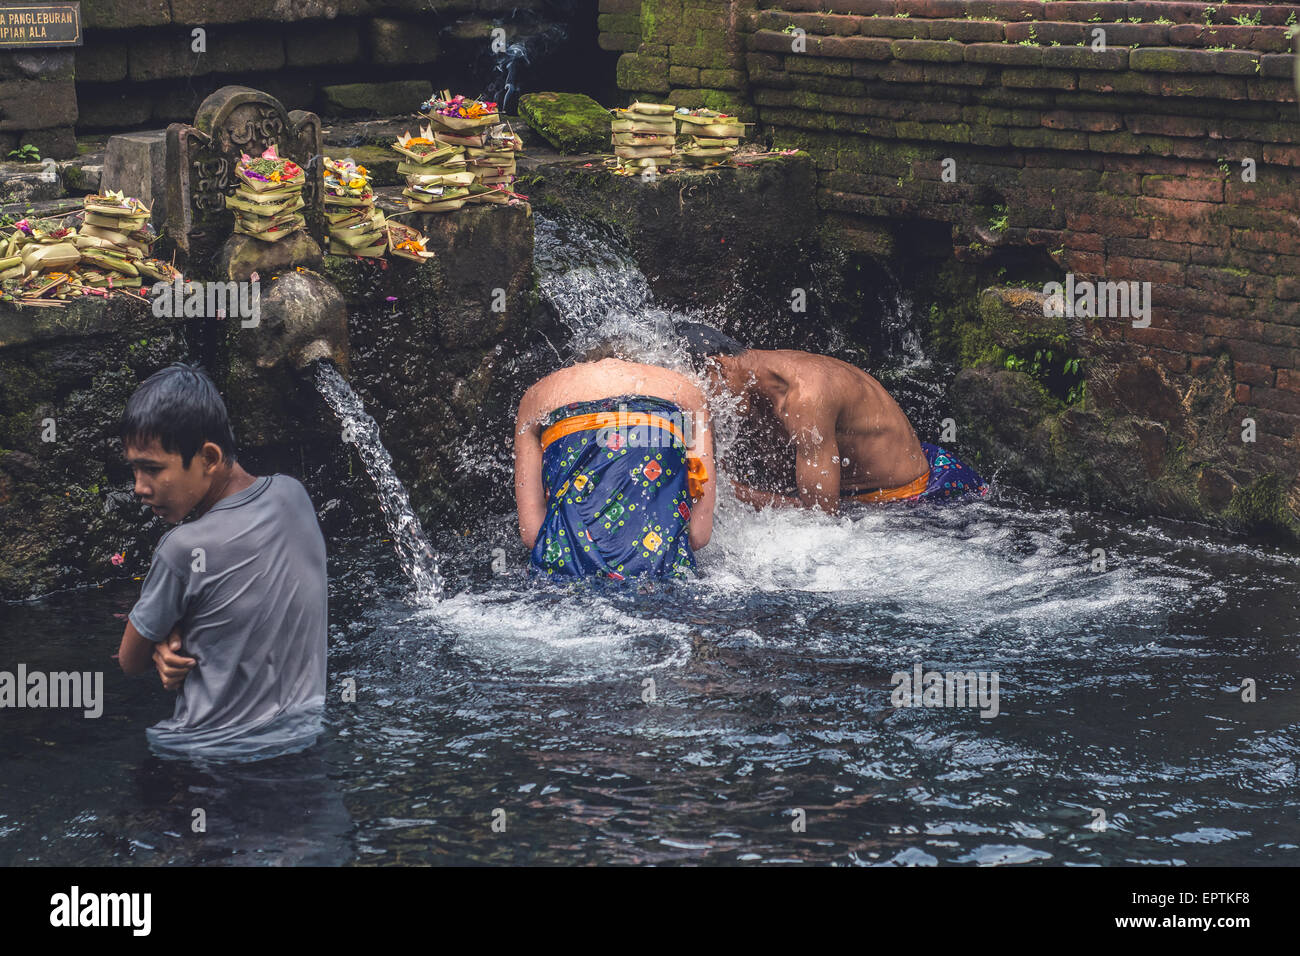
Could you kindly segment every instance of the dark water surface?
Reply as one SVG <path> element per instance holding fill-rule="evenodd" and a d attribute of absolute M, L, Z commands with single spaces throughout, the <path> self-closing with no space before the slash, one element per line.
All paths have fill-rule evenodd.
<path fill-rule="evenodd" d="M 105 712 L 97 721 L 54 709 L 0 711 L 0 864 L 358 864 L 502 862 L 948 864 L 1292 864 L 1300 861 L 1297 803 L 1300 701 L 1296 693 L 1298 556 L 1185 526 L 1055 510 L 1005 498 L 955 509 L 874 511 L 846 517 L 748 512 L 724 502 L 697 582 L 631 590 L 531 588 L 509 515 L 490 519 L 469 536 L 435 535 L 449 596 L 428 607 L 404 601 L 405 583 L 388 544 L 362 541 L 332 554 L 328 732 L 312 751 L 251 766 L 203 768 L 151 758 L 142 731 L 172 707 L 156 678 L 124 679 L 111 660 L 139 582 L 54 595 L 38 602 L 0 608 L 5 669 L 105 670 Z M 975 708 L 893 708 L 890 675 L 919 663 L 934 669 L 998 672 L 999 716 L 983 720 Z M 1093 548 L 1106 549 L 1107 571 L 1092 571 Z M 1258 702 L 1242 702 L 1244 678 L 1256 681 Z M 206 833 L 191 832 L 196 807 L 206 813 Z M 355 680 L 356 702 L 342 701 L 346 679 Z"/>

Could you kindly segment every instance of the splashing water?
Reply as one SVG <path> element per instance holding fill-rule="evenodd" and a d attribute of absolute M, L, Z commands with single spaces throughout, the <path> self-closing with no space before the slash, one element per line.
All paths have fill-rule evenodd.
<path fill-rule="evenodd" d="M 343 426 L 344 440 L 353 441 L 368 473 L 376 486 L 378 501 L 402 567 L 414 586 L 414 596 L 418 603 L 427 603 L 441 597 L 442 585 L 437 559 L 411 506 L 404 487 L 394 471 L 391 456 L 381 443 L 377 423 L 365 410 L 360 399 L 336 369 L 327 363 L 317 363 L 316 385 L 319 391 Z"/>
<path fill-rule="evenodd" d="M 673 328 L 675 321 L 708 321 L 686 312 L 662 308 L 655 304 L 647 278 L 617 239 L 593 224 L 568 217 L 552 218 L 535 212 L 535 262 L 539 272 L 541 293 L 571 333 L 570 352 L 575 356 L 611 337 L 633 342 L 642 361 L 689 373 L 689 365 Z"/>
<path fill-rule="evenodd" d="M 373 542 L 336 548 L 331 555 L 329 674 L 354 676 L 366 694 L 329 710 L 328 735 L 307 766 L 283 765 L 274 781 L 155 779 L 140 739 L 100 722 L 37 723 L 39 711 L 16 711 L 13 741 L 25 773 L 0 777 L 0 863 L 87 865 L 293 860 L 373 864 L 826 863 L 856 865 L 1295 865 L 1300 748 L 1295 603 L 1300 556 L 1179 524 L 1044 507 L 1010 493 L 952 509 L 863 507 L 843 514 L 749 509 L 723 494 L 698 580 L 618 588 L 534 586 L 510 514 L 480 515 L 477 533 L 447 540 L 440 566 L 467 582 L 456 594 L 423 608 L 375 592 Z M 597 337 L 609 322 L 649 331 L 674 315 L 655 306 L 636 264 L 594 233 L 579 242 L 565 225 L 539 220 L 539 263 L 545 295 L 574 333 Z M 132 593 L 92 590 L 0 612 L 0 626 L 16 636 L 15 657 L 74 669 L 89 639 L 116 642 Z M 974 708 L 897 706 L 893 680 L 919 663 L 928 669 L 998 674 L 999 715 L 985 720 Z M 393 514 L 410 513 L 369 416 L 338 373 L 322 368 L 320 389 L 343 422 L 357 428 L 367 467 L 397 487 Z M 231 846 L 179 837 L 173 808 L 229 793 Z M 129 682 L 116 683 L 107 706 L 140 727 L 158 717 L 156 701 Z M 487 808 L 502 807 L 525 842 L 483 839 Z M 807 834 L 791 831 L 791 809 L 807 809 Z M 500 544 L 505 568 L 489 570 L 486 552 Z M 421 534 L 411 548 L 438 569 Z M 1259 686 L 1259 700 L 1243 700 L 1243 679 Z"/>
<path fill-rule="evenodd" d="M 568 355 L 570 359 L 611 338 L 630 344 L 641 362 L 679 371 L 706 391 L 719 461 L 723 461 L 739 431 L 738 399 L 723 389 L 715 389 L 693 368 L 674 326 L 684 321 L 716 323 L 717 319 L 700 310 L 669 309 L 656 304 L 646 276 L 616 236 L 596 224 L 565 215 L 554 217 L 535 212 L 535 258 L 541 294 L 570 332 Z"/>

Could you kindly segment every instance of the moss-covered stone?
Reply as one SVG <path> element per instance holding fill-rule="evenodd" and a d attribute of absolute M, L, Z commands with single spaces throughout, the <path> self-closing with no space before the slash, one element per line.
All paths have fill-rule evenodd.
<path fill-rule="evenodd" d="M 1287 505 L 1284 484 L 1277 474 L 1270 473 L 1257 477 L 1249 486 L 1236 488 L 1225 514 L 1243 530 L 1258 532 L 1280 534 L 1294 541 L 1300 541 L 1300 524 Z"/>
<path fill-rule="evenodd" d="M 1018 288 L 992 287 L 984 290 L 979 297 L 978 311 L 986 329 L 995 344 L 1005 349 L 1017 349 L 1035 345 L 1048 346 L 1067 334 L 1065 316 L 1044 316 L 1044 295 L 1033 290 Z"/>
<path fill-rule="evenodd" d="M 541 92 L 523 95 L 519 102 L 519 115 L 549 143 L 560 152 L 568 154 L 580 153 L 609 152 L 611 141 L 610 112 L 591 97 L 577 93 Z"/>
<path fill-rule="evenodd" d="M 621 89 L 632 91 L 647 91 L 653 93 L 666 93 L 670 87 L 668 79 L 668 59 L 651 57 L 640 54 L 626 53 L 619 58 L 616 67 L 616 82 Z"/>

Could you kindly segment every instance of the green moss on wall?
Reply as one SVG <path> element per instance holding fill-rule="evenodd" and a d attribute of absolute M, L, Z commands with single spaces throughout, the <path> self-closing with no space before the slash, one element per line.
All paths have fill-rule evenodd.
<path fill-rule="evenodd" d="M 1236 488 L 1225 514 L 1244 530 L 1267 533 L 1279 533 L 1294 540 L 1300 540 L 1300 528 L 1287 505 L 1284 484 L 1276 473 L 1269 473 L 1256 478 L 1249 486 Z"/>

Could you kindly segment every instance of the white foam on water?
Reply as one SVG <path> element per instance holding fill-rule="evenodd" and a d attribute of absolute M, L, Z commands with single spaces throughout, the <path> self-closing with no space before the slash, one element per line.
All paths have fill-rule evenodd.
<path fill-rule="evenodd" d="M 421 619 L 454 636 L 453 651 L 496 671 L 539 679 L 545 683 L 570 684 L 632 675 L 640 679 L 649 671 L 680 666 L 689 661 L 692 645 L 689 626 L 638 612 L 651 606 L 643 604 L 630 614 L 600 595 L 537 590 L 491 595 L 464 593 L 447 598 L 420 614 Z"/>

